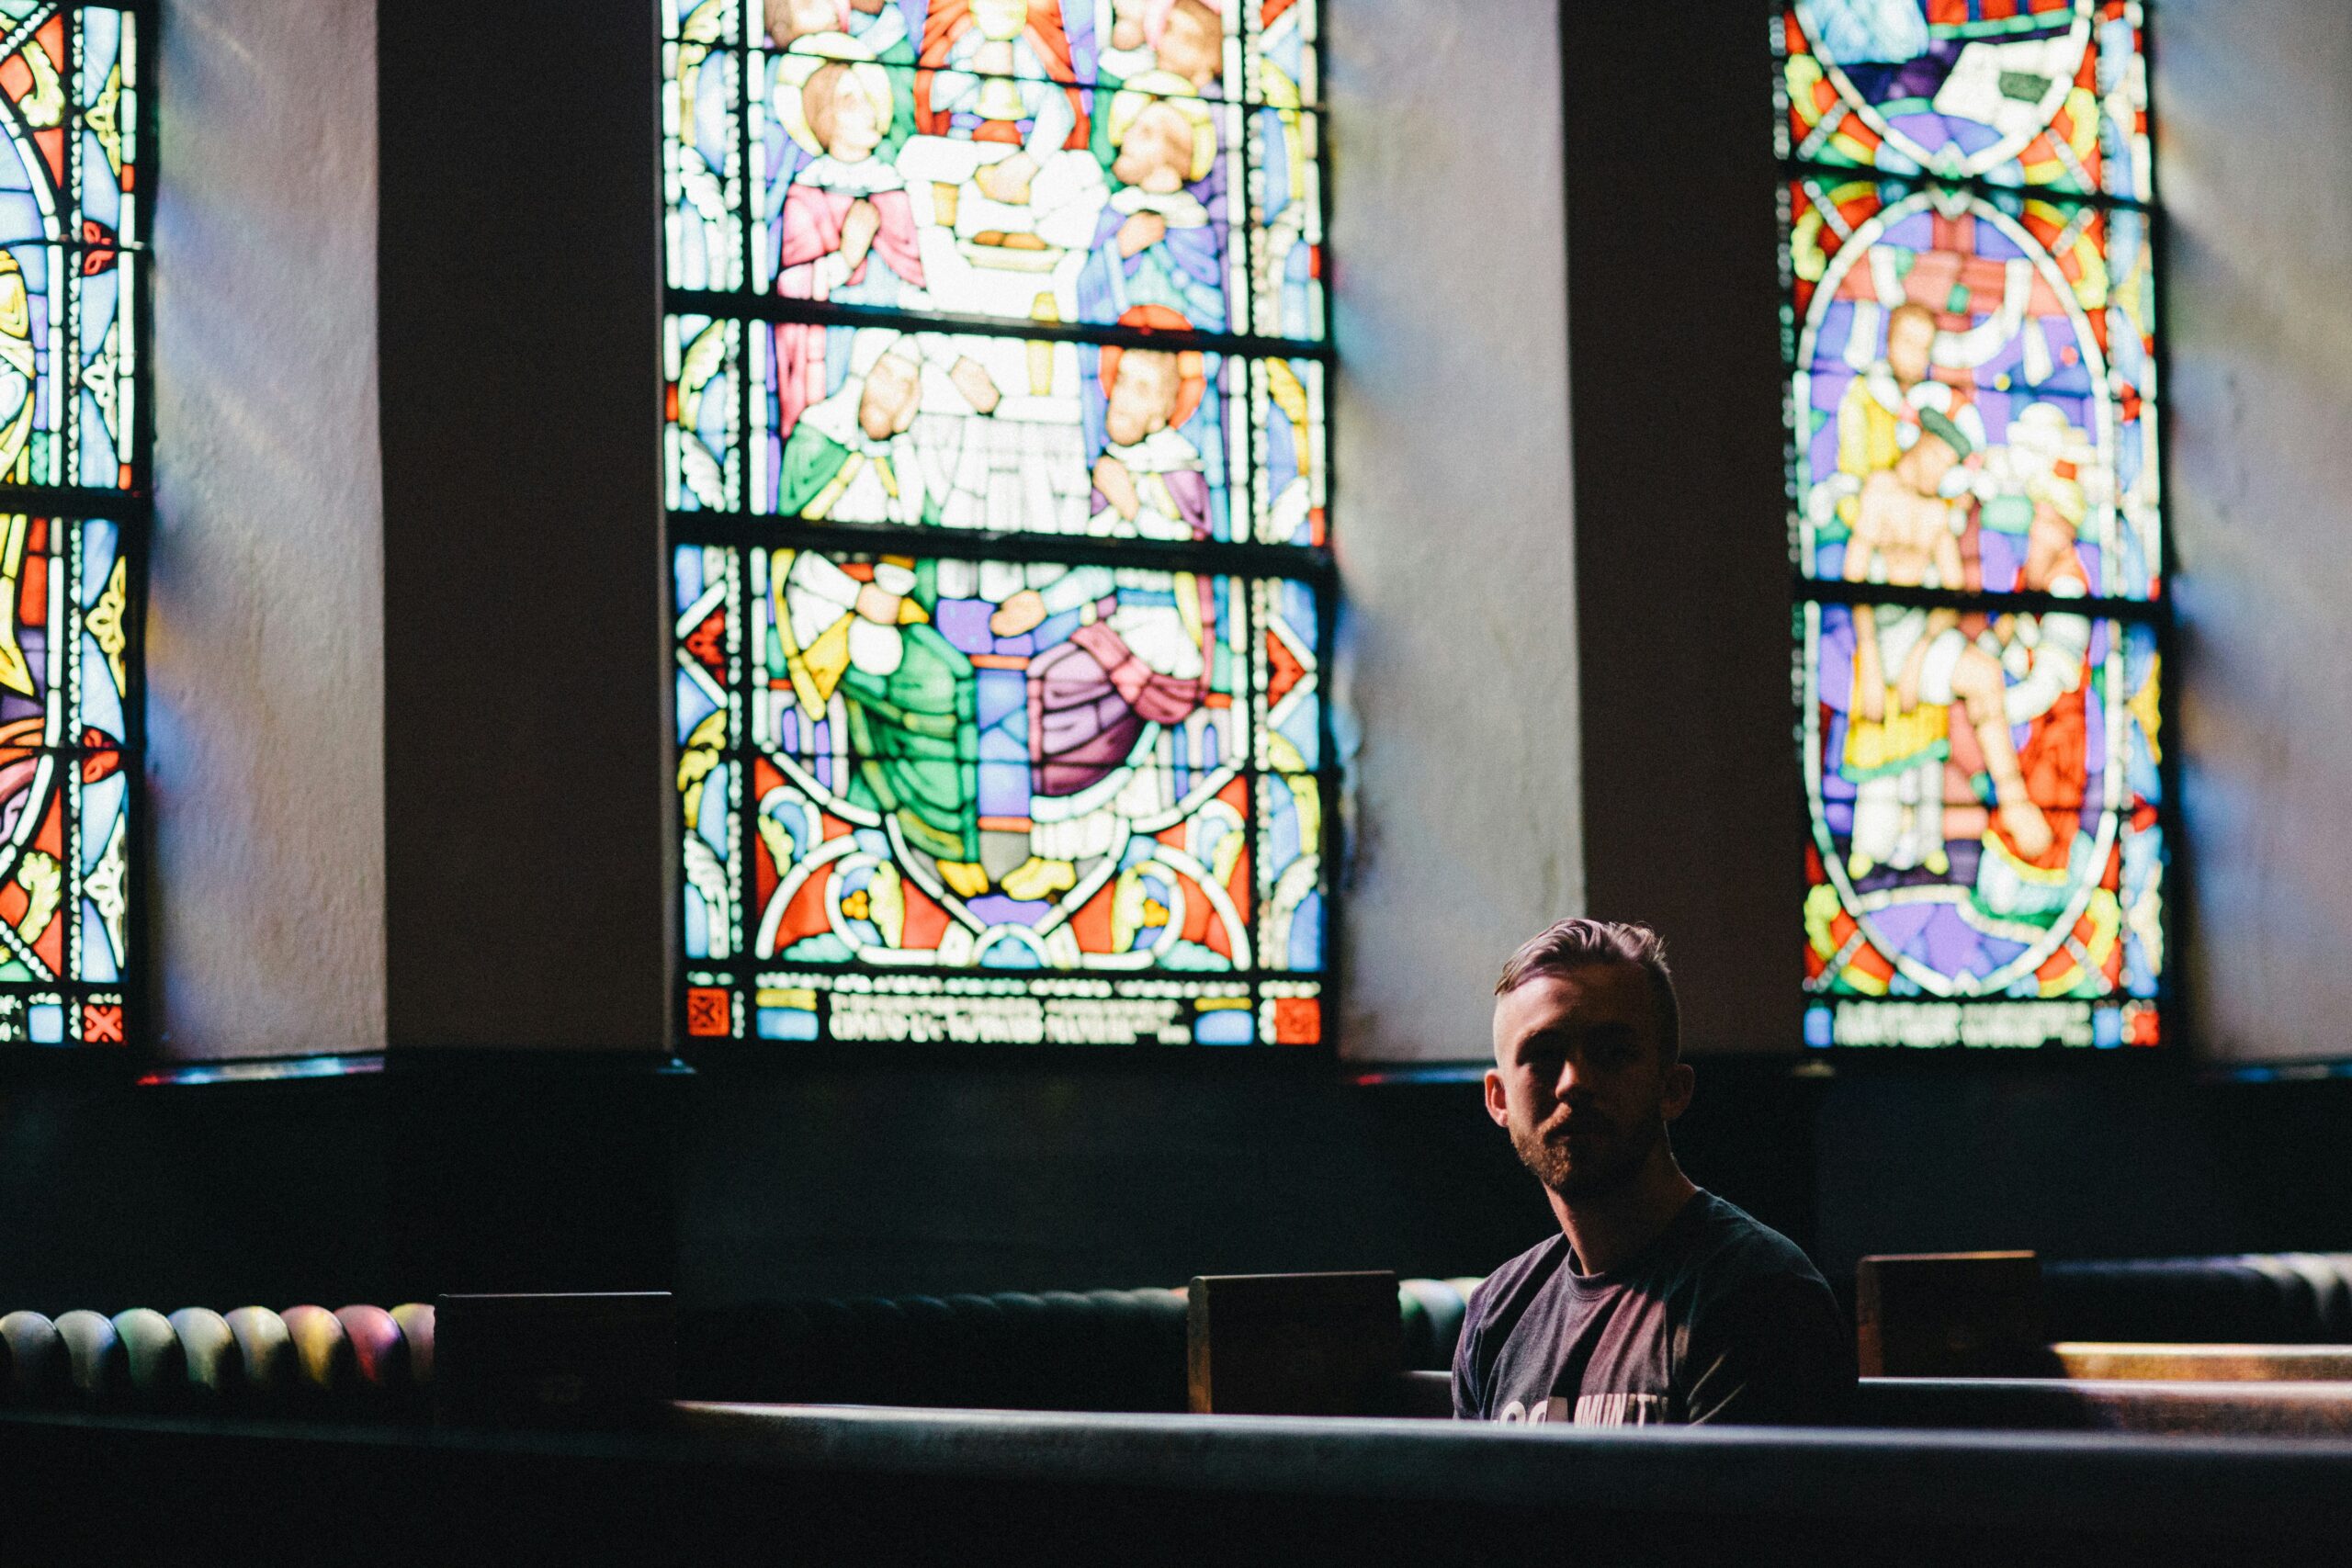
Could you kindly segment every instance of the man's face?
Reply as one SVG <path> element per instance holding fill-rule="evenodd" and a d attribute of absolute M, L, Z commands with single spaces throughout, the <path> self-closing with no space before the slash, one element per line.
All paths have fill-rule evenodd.
<path fill-rule="evenodd" d="M 859 423 L 868 438 L 881 441 L 906 429 L 912 423 L 920 390 L 920 374 L 916 367 L 893 354 L 881 357 L 868 374 L 859 404 Z"/>
<path fill-rule="evenodd" d="M 1163 101 L 1155 101 L 1140 110 L 1122 142 L 1111 173 L 1125 184 L 1156 194 L 1171 194 L 1182 187 L 1191 165 L 1193 149 L 1193 127 L 1182 112 Z"/>
<path fill-rule="evenodd" d="M 871 155 L 883 139 L 883 126 L 873 104 L 858 85 L 845 77 L 833 87 L 831 124 L 821 139 L 829 152 L 842 163 L 860 163 Z"/>
<path fill-rule="evenodd" d="M 1887 363 L 1895 378 L 1906 384 L 1918 382 L 1928 376 L 1936 330 L 1933 320 L 1924 313 L 1906 310 L 1891 319 L 1888 329 Z"/>
<path fill-rule="evenodd" d="M 831 30 L 838 27 L 838 17 L 831 0 L 765 0 L 764 16 L 772 40 L 780 48 L 808 33 Z"/>
<path fill-rule="evenodd" d="M 1223 31 L 1216 13 L 1194 0 L 1177 0 L 1165 21 L 1157 51 L 1159 64 L 1203 87 L 1218 74 L 1223 58 Z"/>
<path fill-rule="evenodd" d="M 1497 999 L 1492 1026 L 1498 1065 L 1486 1077 L 1488 1113 L 1508 1132 L 1521 1160 L 1546 1188 L 1570 1202 L 1603 1197 L 1633 1180 L 1690 1100 L 1691 1074 L 1685 1065 L 1665 1066 L 1647 976 L 1636 964 L 1610 962 L 1579 966 L 1564 974 L 1540 974 Z"/>
<path fill-rule="evenodd" d="M 1106 424 L 1111 441 L 1123 446 L 1135 444 L 1168 424 L 1182 381 L 1176 355 L 1157 350 L 1131 349 L 1122 355 L 1108 400 Z"/>

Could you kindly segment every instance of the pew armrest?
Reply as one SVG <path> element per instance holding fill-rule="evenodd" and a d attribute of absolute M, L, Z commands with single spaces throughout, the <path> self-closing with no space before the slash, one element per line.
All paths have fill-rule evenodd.
<path fill-rule="evenodd" d="M 1399 1372 L 1387 1386 L 1387 1396 L 1380 1414 L 1418 1419 L 1450 1419 L 1453 1413 L 1453 1378 L 1450 1372 L 1418 1370 Z"/>

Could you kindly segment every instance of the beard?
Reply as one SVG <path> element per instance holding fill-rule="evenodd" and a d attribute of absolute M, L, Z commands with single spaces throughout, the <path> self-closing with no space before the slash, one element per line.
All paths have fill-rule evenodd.
<path fill-rule="evenodd" d="M 1561 1134 L 1567 1116 L 1556 1115 L 1540 1128 L 1513 1119 L 1510 1126 L 1510 1139 L 1521 1163 L 1544 1187 L 1568 1202 L 1589 1201 L 1607 1196 L 1633 1183 L 1665 1134 L 1663 1120 L 1650 1119 L 1632 1127 L 1620 1127 L 1587 1111 L 1575 1115 L 1577 1131 L 1573 1140 Z"/>

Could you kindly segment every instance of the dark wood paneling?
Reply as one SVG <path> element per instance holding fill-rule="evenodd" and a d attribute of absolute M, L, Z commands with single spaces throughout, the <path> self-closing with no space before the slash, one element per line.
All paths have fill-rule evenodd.
<path fill-rule="evenodd" d="M 1568 299 L 1588 906 L 1596 915 L 1645 919 L 1666 933 L 1681 987 L 1686 1042 L 1695 1052 L 1798 1048 L 1802 803 L 1790 684 L 1790 576 L 1784 515 L 1770 49 L 1760 7 L 1564 4 L 1562 13 L 1567 179 Z"/>
<path fill-rule="evenodd" d="M 391 1043 L 661 1047 L 666 1039 L 669 953 L 661 536 L 655 7 L 637 0 L 480 6 L 456 0 L 412 0 L 380 8 L 380 333 L 384 521 L 388 980 Z"/>

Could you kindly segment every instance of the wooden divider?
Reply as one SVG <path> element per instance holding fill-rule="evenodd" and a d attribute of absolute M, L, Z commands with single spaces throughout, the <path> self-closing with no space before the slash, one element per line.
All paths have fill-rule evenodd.
<path fill-rule="evenodd" d="M 1857 1267 L 1858 1359 L 1864 1377 L 2007 1377 L 2034 1375 L 2049 1371 L 2039 1258 L 2031 1251 L 1866 1256 Z"/>
<path fill-rule="evenodd" d="M 1195 1277 L 1190 1281 L 1187 1334 L 1189 1409 L 1201 1414 L 1360 1415 L 1381 1407 L 1402 1368 L 1402 1335 L 1396 1274 L 1385 1271 Z"/>

